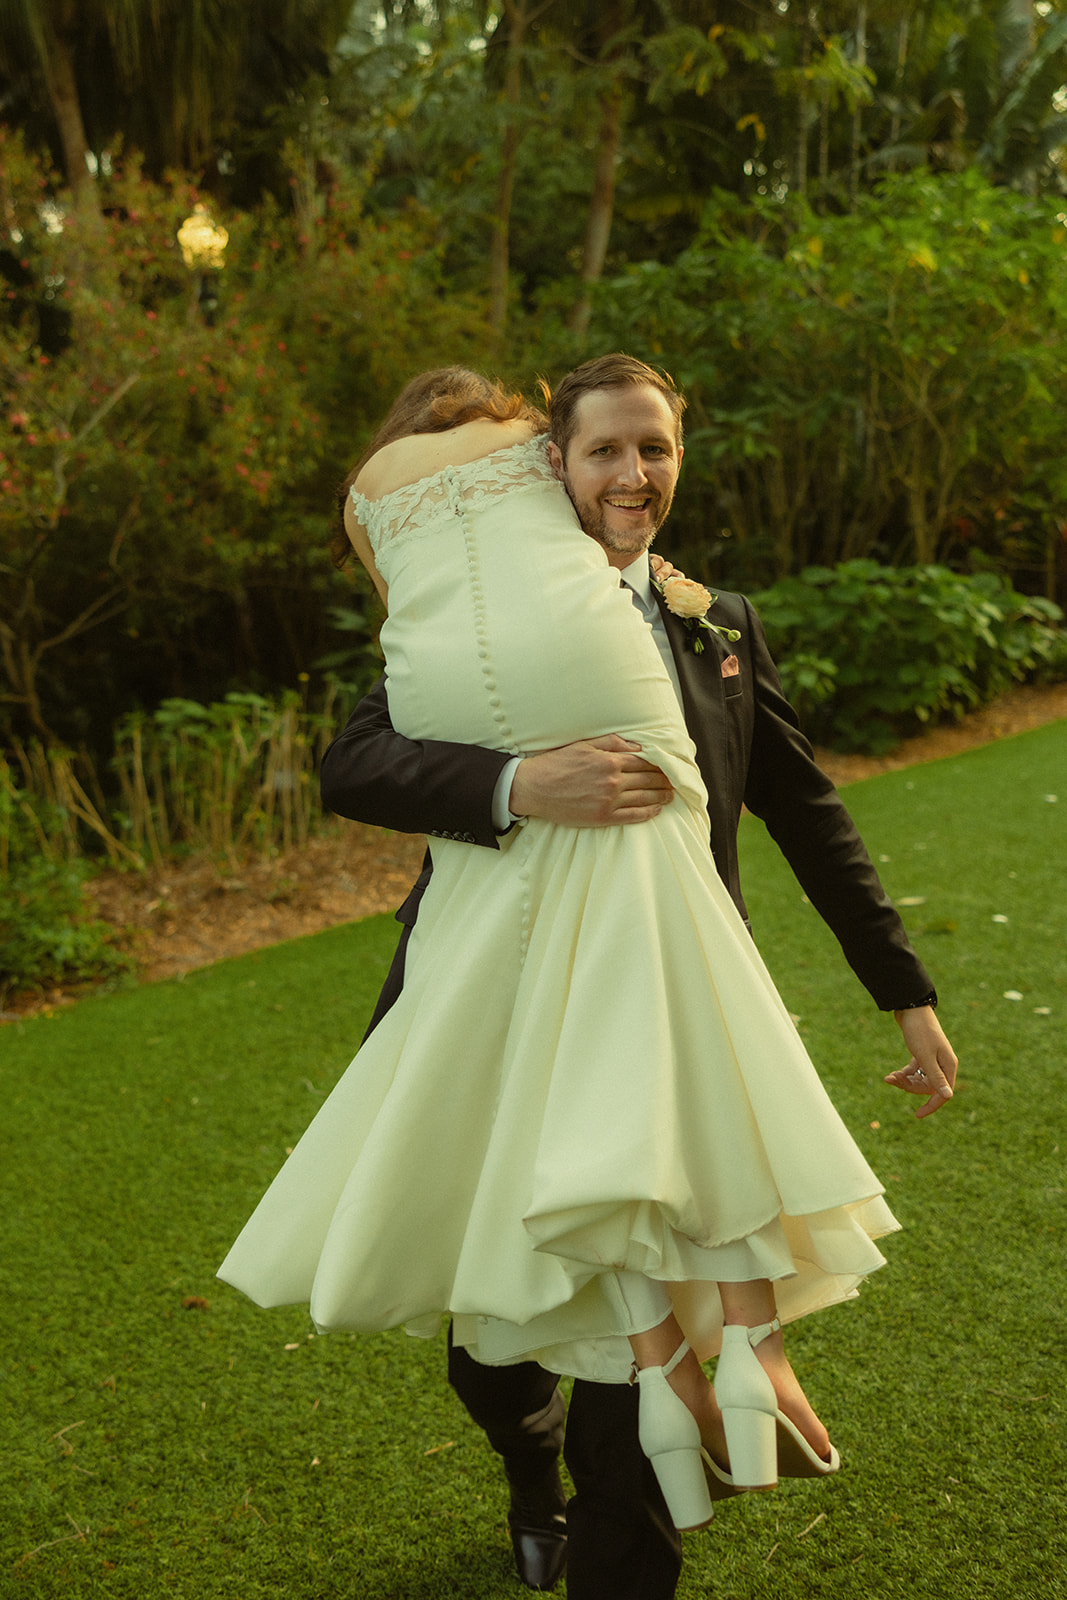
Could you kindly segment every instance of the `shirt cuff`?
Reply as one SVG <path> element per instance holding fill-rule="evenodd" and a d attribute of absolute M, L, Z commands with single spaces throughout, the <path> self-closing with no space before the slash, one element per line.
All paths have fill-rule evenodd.
<path fill-rule="evenodd" d="M 891 1008 L 895 1011 L 899 1011 L 929 1007 L 936 1009 L 938 1002 L 937 990 L 931 990 L 924 997 L 897 1005 Z"/>
<path fill-rule="evenodd" d="M 522 819 L 510 811 L 509 802 L 511 789 L 515 774 L 522 759 L 521 756 L 510 759 L 500 772 L 493 792 L 492 811 L 492 820 L 495 831 L 499 834 L 505 833 L 516 823 Z"/>

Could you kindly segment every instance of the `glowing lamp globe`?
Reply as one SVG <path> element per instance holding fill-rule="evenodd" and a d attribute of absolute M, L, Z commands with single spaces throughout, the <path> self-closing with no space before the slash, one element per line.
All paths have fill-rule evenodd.
<path fill-rule="evenodd" d="M 210 219 L 205 205 L 197 203 L 194 207 L 193 215 L 186 218 L 178 232 L 177 237 L 186 266 L 199 272 L 213 272 L 222 270 L 225 265 L 225 251 L 228 241 L 228 232 Z"/>

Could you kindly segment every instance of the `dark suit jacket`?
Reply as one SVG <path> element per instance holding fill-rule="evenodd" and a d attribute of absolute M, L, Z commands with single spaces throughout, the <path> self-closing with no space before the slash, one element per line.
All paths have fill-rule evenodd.
<path fill-rule="evenodd" d="M 819 767 L 784 694 L 757 615 L 744 596 L 722 593 L 707 616 L 709 621 L 740 631 L 736 643 L 701 629 L 705 650 L 694 652 L 692 632 L 660 602 L 681 685 L 685 716 L 709 798 L 711 841 L 716 865 L 741 914 L 748 920 L 738 876 L 737 828 L 743 804 L 765 823 L 809 898 L 839 940 L 850 966 L 881 1009 L 908 1008 L 932 993 L 931 979 L 913 950 L 854 825 L 833 784 Z M 321 787 L 324 806 L 340 815 L 403 832 L 421 832 L 497 849 L 492 819 L 492 792 L 509 754 L 435 741 L 409 742 L 392 728 L 384 679 L 357 708 L 322 760 Z M 421 876 L 397 917 L 410 930 L 430 872 L 429 858 Z M 404 939 L 374 1019 L 386 1010 L 402 984 Z M 723 661 L 736 655 L 740 671 L 723 678 Z"/>

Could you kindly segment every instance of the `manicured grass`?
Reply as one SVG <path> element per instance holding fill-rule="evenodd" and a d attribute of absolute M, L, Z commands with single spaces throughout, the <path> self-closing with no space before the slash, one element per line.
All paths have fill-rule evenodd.
<path fill-rule="evenodd" d="M 784 1485 L 777 1494 L 726 1505 L 708 1539 L 688 1539 L 684 1600 L 711 1593 L 719 1600 L 771 1600 L 807 1596 L 1052 1596 L 1067 1592 L 1063 1306 L 1067 1275 L 1063 1160 L 1067 1145 L 1067 917 L 1063 885 L 1067 853 L 1067 722 L 966 754 L 851 786 L 845 797 L 892 896 L 926 901 L 901 913 L 942 995 L 941 1019 L 962 1061 L 954 1103 L 926 1122 L 915 1122 L 911 1098 L 885 1088 L 880 1079 L 905 1059 L 896 1025 L 873 1011 L 825 928 L 761 828 L 748 818 L 743 831 L 744 877 L 756 935 L 833 1098 L 882 1180 L 905 1231 L 884 1244 L 890 1266 L 871 1280 L 858 1300 L 790 1330 L 790 1348 L 841 1449 L 846 1470 L 826 1485 Z"/>
<path fill-rule="evenodd" d="M 185 980 L 86 1000 L 72 1010 L 0 1031 L 0 1078 L 5 1110 L 0 1179 L 5 1371 L 0 1482 L 0 1597 L 290 1596 L 292 1600 L 480 1600 L 523 1593 L 511 1568 L 497 1467 L 444 1382 L 443 1341 L 415 1342 L 402 1335 L 311 1337 L 303 1308 L 264 1313 L 214 1279 L 214 1269 L 272 1173 L 355 1048 L 396 939 L 391 918 L 376 918 L 195 973 Z M 877 1014 L 757 825 L 744 828 L 745 880 L 757 935 L 838 1106 L 883 1178 L 905 1231 L 885 1244 L 890 1263 L 855 1302 L 791 1329 L 790 1347 L 846 1461 L 835 1480 L 726 1504 L 708 1533 L 688 1536 L 680 1600 L 807 1600 L 811 1597 L 1053 1596 L 1062 1591 L 1067 1499 L 1063 1484 L 1064 1064 L 1067 969 L 1062 883 L 1067 835 L 1067 722 L 966 755 L 852 787 L 847 797 L 894 896 L 926 899 L 904 913 L 943 995 L 942 1017 L 964 1063 L 954 1104 L 924 1124 L 880 1079 L 903 1058 L 893 1022 Z"/>

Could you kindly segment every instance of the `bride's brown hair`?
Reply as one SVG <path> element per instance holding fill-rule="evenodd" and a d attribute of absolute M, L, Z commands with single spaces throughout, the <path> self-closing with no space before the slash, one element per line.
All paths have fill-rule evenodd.
<path fill-rule="evenodd" d="M 541 430 L 547 430 L 547 416 L 527 402 L 521 393 L 507 391 L 501 384 L 465 367 L 453 366 L 426 371 L 410 381 L 400 393 L 373 438 L 336 493 L 339 522 L 332 534 L 330 548 L 334 566 L 343 567 L 353 552 L 343 528 L 343 516 L 349 490 L 364 465 L 385 445 L 412 435 L 444 432 L 475 420 L 490 420 L 495 422 L 528 421 Z"/>

